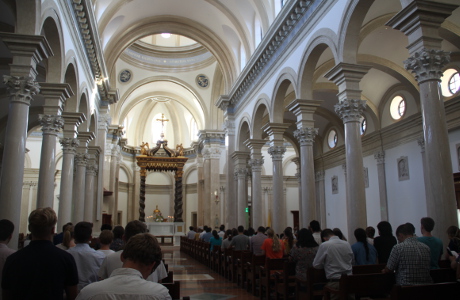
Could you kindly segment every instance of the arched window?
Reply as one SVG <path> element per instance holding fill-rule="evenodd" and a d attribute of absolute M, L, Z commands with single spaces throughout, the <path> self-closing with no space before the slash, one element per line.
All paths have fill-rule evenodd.
<path fill-rule="evenodd" d="M 398 120 L 402 118 L 405 114 L 406 110 L 406 103 L 405 99 L 401 96 L 398 95 L 393 98 L 390 105 L 390 112 L 391 116 L 394 120 Z"/>
<path fill-rule="evenodd" d="M 460 90 L 460 74 L 458 70 L 456 69 L 451 68 L 446 70 L 445 70 L 441 79 L 441 87 L 442 95 L 445 97 L 450 97 L 459 92 Z"/>
<path fill-rule="evenodd" d="M 331 131 L 330 129 L 327 140 L 328 141 L 328 145 L 331 149 L 335 147 L 337 145 L 338 139 L 337 133 L 336 130 L 332 129 Z"/>
<path fill-rule="evenodd" d="M 367 121 L 365 117 L 362 117 L 360 125 L 360 134 L 363 135 L 365 134 L 367 127 Z"/>
<path fill-rule="evenodd" d="M 460 89 L 460 76 L 459 72 L 456 72 L 450 77 L 448 87 L 449 87 L 449 91 L 453 94 L 456 94 Z"/>

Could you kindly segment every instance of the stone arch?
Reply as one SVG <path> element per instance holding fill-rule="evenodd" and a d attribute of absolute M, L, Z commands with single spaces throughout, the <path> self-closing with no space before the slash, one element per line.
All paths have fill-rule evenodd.
<path fill-rule="evenodd" d="M 197 166 L 195 165 L 190 166 L 192 167 L 187 168 L 184 172 L 183 177 L 182 175 L 183 179 L 183 183 L 186 183 L 188 179 L 188 178 L 193 171 L 197 171 Z"/>
<path fill-rule="evenodd" d="M 124 170 L 128 178 L 128 184 L 132 183 L 134 182 L 134 178 L 133 173 L 130 167 L 128 166 L 123 162 L 121 163 L 120 164 L 120 168 Z"/>
<path fill-rule="evenodd" d="M 89 122 L 88 130 L 89 132 L 93 132 L 96 136 L 96 138 L 91 141 L 89 145 L 94 146 L 96 146 L 97 138 L 97 132 L 98 134 L 97 127 L 97 115 L 94 113 L 92 113 Z"/>
<path fill-rule="evenodd" d="M 237 147 L 236 151 L 245 151 L 249 152 L 249 151 L 248 147 L 244 144 L 245 141 L 250 138 L 250 119 L 249 117 L 246 113 L 241 119 L 238 128 L 237 135 L 237 139 L 236 143 Z"/>
<path fill-rule="evenodd" d="M 270 102 L 269 98 L 266 94 L 262 94 L 259 98 L 254 107 L 253 116 L 251 124 L 252 124 L 251 134 L 251 138 L 256 139 L 263 139 L 266 135 L 261 128 L 265 125 L 264 120 L 265 122 L 264 115 L 268 115 L 268 123 L 270 119 L 269 106 L 270 108 Z"/>
<path fill-rule="evenodd" d="M 79 125 L 79 131 L 87 131 L 89 127 L 90 117 L 90 112 L 89 114 L 90 107 L 90 103 L 89 105 L 87 95 L 85 92 L 81 94 L 81 95 L 78 108 L 78 112 L 84 113 L 86 120 L 81 123 L 81 125 Z"/>
<path fill-rule="evenodd" d="M 15 31 L 16 22 L 17 18 L 16 5 L 16 1 L 12 0 L 13 1 L 0 1 L 0 10 L 2 13 L 2 31 L 12 33 L 16 32 Z"/>
<path fill-rule="evenodd" d="M 46 82 L 55 83 L 60 83 L 62 76 L 62 68 L 63 56 L 62 49 L 64 49 L 63 37 L 62 28 L 59 17 L 54 9 L 47 9 L 44 13 L 44 20 L 42 24 L 41 34 L 45 36 L 52 50 L 54 55 L 49 57 L 40 63 L 45 64 L 46 72 Z"/>
<path fill-rule="evenodd" d="M 20 5 L 16 5 L 16 17 L 17 15 L 16 24 L 16 28 L 15 33 L 33 35 L 40 35 L 40 24 L 41 16 L 40 18 L 41 8 L 41 0 L 22 0 Z"/>
<path fill-rule="evenodd" d="M 270 117 L 271 122 L 276 123 L 283 123 L 285 107 L 284 101 L 288 90 L 291 85 L 294 89 L 294 93 L 296 91 L 295 87 L 297 86 L 296 81 L 297 76 L 294 70 L 290 68 L 286 68 L 282 70 L 282 71 L 275 85 L 272 99 L 272 103 Z M 295 97 L 297 98 L 297 93 Z"/>
<path fill-rule="evenodd" d="M 331 30 L 326 28 L 318 30 L 310 40 L 308 44 L 309 45 L 304 54 L 300 65 L 298 83 L 299 81 L 298 92 L 301 99 L 313 99 L 313 89 L 315 74 L 317 63 L 322 53 L 328 48 L 331 50 L 336 63 L 338 61 L 337 52 L 337 47 L 335 42 L 337 38 L 335 33 Z"/>
<path fill-rule="evenodd" d="M 111 40 L 106 47 L 106 58 L 109 74 L 111 74 L 116 65 L 116 61 L 124 50 L 135 41 L 147 35 L 160 34 L 165 32 L 182 35 L 192 39 L 196 41 L 208 49 L 214 56 L 222 69 L 227 71 L 223 73 L 224 79 L 224 94 L 228 93 L 237 75 L 239 67 L 237 63 L 233 58 L 232 51 L 223 46 L 225 44 L 221 38 L 205 27 L 198 23 L 189 19 L 186 19 L 173 16 L 159 16 L 157 17 L 149 18 L 139 22 L 136 27 L 127 29 L 115 40 Z M 110 82 L 114 85 L 116 82 Z"/>
<path fill-rule="evenodd" d="M 78 82 L 77 80 L 78 76 L 77 71 L 75 67 L 76 64 L 75 57 L 71 57 L 71 62 L 66 65 L 66 70 L 64 74 L 64 83 L 68 83 L 74 93 L 74 95 L 73 95 L 67 99 L 64 107 L 64 111 L 67 112 L 77 112 L 78 110 Z"/>

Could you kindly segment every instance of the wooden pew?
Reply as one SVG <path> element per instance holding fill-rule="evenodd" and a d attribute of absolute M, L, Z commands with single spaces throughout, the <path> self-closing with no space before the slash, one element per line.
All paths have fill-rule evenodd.
<path fill-rule="evenodd" d="M 324 299 L 329 300 L 331 295 L 334 294 L 338 295 L 340 300 L 347 300 L 350 294 L 355 294 L 356 297 L 373 296 L 382 297 L 378 299 L 390 299 L 384 295 L 389 295 L 395 282 L 395 278 L 393 273 L 375 273 L 373 274 L 365 274 L 349 275 L 343 274 L 340 279 L 339 284 L 339 289 L 334 289 L 327 286 L 324 287 Z"/>
<path fill-rule="evenodd" d="M 168 271 L 167 275 L 168 273 L 167 277 L 162 279 L 161 282 L 162 283 L 172 283 L 174 282 L 173 277 L 173 271 Z"/>
<path fill-rule="evenodd" d="M 442 283 L 423 285 L 405 286 L 395 285 L 391 291 L 391 300 L 421 300 L 444 299 L 460 299 L 460 283 L 456 282 L 450 283 Z"/>
<path fill-rule="evenodd" d="M 357 265 L 352 267 L 352 271 L 353 275 L 358 274 L 364 274 L 381 273 L 384 268 L 385 268 L 386 264 L 373 264 L 371 265 Z"/>
<path fill-rule="evenodd" d="M 215 272 L 220 273 L 219 271 L 220 259 L 221 249 L 220 251 L 221 246 L 214 245 L 213 249 L 210 254 L 211 264 L 211 270 L 212 268 Z"/>
<path fill-rule="evenodd" d="M 258 268 L 265 265 L 265 261 L 266 259 L 265 255 L 257 256 L 253 254 L 251 258 L 251 261 L 247 263 L 246 273 L 247 279 L 247 291 L 252 293 L 255 297 L 256 295 L 256 281 L 258 278 Z"/>
<path fill-rule="evenodd" d="M 445 268 L 437 269 L 430 270 L 430 275 L 433 280 L 433 283 L 435 283 L 456 282 L 456 271 L 451 268 L 450 269 L 450 265 L 449 268 Z"/>
<path fill-rule="evenodd" d="M 231 264 L 233 253 L 233 249 L 231 248 L 229 248 L 224 250 L 223 258 L 223 276 L 228 279 L 231 280 L 232 280 L 232 273 L 233 267 Z"/>
<path fill-rule="evenodd" d="M 284 258 L 278 259 L 271 259 L 267 258 L 264 266 L 259 266 L 259 296 L 261 300 L 265 296 L 266 300 L 270 299 L 271 288 L 274 284 L 274 275 L 271 275 L 278 271 L 282 271 L 285 259 Z"/>
<path fill-rule="evenodd" d="M 170 295 L 173 300 L 178 299 L 180 299 L 180 281 L 175 281 L 172 283 L 162 283 L 168 290 Z"/>
<path fill-rule="evenodd" d="M 238 287 L 241 281 L 241 283 L 242 288 L 244 285 L 245 280 L 246 282 L 247 272 L 247 267 L 248 269 L 247 263 L 251 260 L 252 256 L 252 252 L 248 251 L 242 251 L 237 259 L 236 264 L 236 280 Z"/>
<path fill-rule="evenodd" d="M 324 269 L 316 269 L 310 266 L 307 270 L 307 280 L 305 281 L 296 278 L 296 299 L 298 300 L 303 299 L 312 300 L 317 297 L 321 297 L 325 294 L 323 288 L 327 281 L 326 275 Z M 307 293 L 301 289 L 301 285 L 305 287 Z"/>
<path fill-rule="evenodd" d="M 283 272 L 276 272 L 275 275 L 274 287 L 276 295 L 276 300 L 282 299 L 286 300 L 290 298 L 294 298 L 295 294 L 296 286 L 296 263 L 291 261 L 284 261 Z"/>

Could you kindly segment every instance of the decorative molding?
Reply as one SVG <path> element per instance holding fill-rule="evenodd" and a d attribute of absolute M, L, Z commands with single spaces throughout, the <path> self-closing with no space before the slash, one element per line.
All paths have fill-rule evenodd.
<path fill-rule="evenodd" d="M 252 172 L 260 172 L 262 171 L 262 167 L 264 163 L 264 159 L 262 158 L 260 159 L 250 159 L 248 162 L 248 163 L 251 167 L 252 168 Z"/>
<path fill-rule="evenodd" d="M 317 171 L 315 174 L 315 180 L 316 182 L 320 181 L 324 181 L 325 177 L 325 171 Z"/>
<path fill-rule="evenodd" d="M 228 135 L 235 135 L 235 122 L 227 119 L 227 120 L 224 121 L 223 128 L 227 136 Z M 224 110 L 226 110 L 226 108 L 221 108 Z"/>
<path fill-rule="evenodd" d="M 450 62 L 450 57 L 449 53 L 439 50 L 423 48 L 418 51 L 414 52 L 414 54 L 406 60 L 404 62 L 404 66 L 406 70 L 410 70 L 415 74 L 415 78 L 419 84 L 425 81 L 430 80 L 437 80 L 439 81 L 442 76 L 443 72 L 443 67 Z"/>
<path fill-rule="evenodd" d="M 343 121 L 343 123 L 352 122 L 359 122 L 361 117 L 363 116 L 363 112 L 366 107 L 366 101 L 358 99 L 345 99 L 340 102 L 334 106 L 336 112 Z"/>
<path fill-rule="evenodd" d="M 90 157 L 89 154 L 85 153 L 76 153 L 75 156 L 75 166 L 82 166 L 86 167 L 87 165 L 87 163 Z"/>
<path fill-rule="evenodd" d="M 417 139 L 417 142 L 418 144 L 421 148 L 421 153 L 424 153 L 425 151 L 425 142 L 424 137 L 421 137 Z"/>
<path fill-rule="evenodd" d="M 268 148 L 268 152 L 271 156 L 273 161 L 281 160 L 282 161 L 284 154 L 286 151 L 286 147 L 284 146 L 272 146 Z"/>
<path fill-rule="evenodd" d="M 365 167 L 363 169 L 364 180 L 364 184 L 365 188 L 368 188 L 369 186 L 369 182 L 368 169 L 369 168 Z"/>
<path fill-rule="evenodd" d="M 312 146 L 319 129 L 317 128 L 301 128 L 294 131 L 294 136 L 299 142 L 301 147 L 302 146 Z"/>
<path fill-rule="evenodd" d="M 87 161 L 86 170 L 86 174 L 88 175 L 97 176 L 98 172 L 98 166 L 97 162 L 90 160 Z"/>
<path fill-rule="evenodd" d="M 39 93 L 40 87 L 38 83 L 31 77 L 13 76 L 3 75 L 4 83 L 8 92 L 11 102 L 16 102 L 25 104 L 30 106 L 34 96 Z"/>
<path fill-rule="evenodd" d="M 75 138 L 61 138 L 59 141 L 62 147 L 64 155 L 65 154 L 69 153 L 70 154 L 75 154 L 76 152 L 76 148 L 79 147 L 80 143 L 79 139 Z"/>
<path fill-rule="evenodd" d="M 331 179 L 331 184 L 332 194 L 338 194 L 338 176 L 334 175 Z"/>
<path fill-rule="evenodd" d="M 379 151 L 374 154 L 374 158 L 377 160 L 377 164 L 384 164 L 385 162 L 385 151 L 381 150 L 383 151 Z"/>
<path fill-rule="evenodd" d="M 52 134 L 57 135 L 62 127 L 64 126 L 64 119 L 59 115 L 51 115 L 39 114 L 38 120 L 40 125 L 42 126 L 42 130 L 44 134 Z"/>
<path fill-rule="evenodd" d="M 107 113 L 103 114 L 100 114 L 98 117 L 98 129 L 100 130 L 104 130 L 107 132 L 111 122 L 111 116 Z"/>

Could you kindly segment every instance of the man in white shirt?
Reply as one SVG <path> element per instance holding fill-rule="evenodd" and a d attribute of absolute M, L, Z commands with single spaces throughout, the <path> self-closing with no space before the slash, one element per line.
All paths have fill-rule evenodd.
<path fill-rule="evenodd" d="M 223 241 L 225 234 L 225 225 L 222 224 L 219 229 L 220 231 L 218 233 L 219 237 L 221 237 Z"/>
<path fill-rule="evenodd" d="M 195 227 L 191 226 L 189 228 L 190 231 L 187 234 L 188 239 L 192 240 L 196 238 L 195 237 L 196 231 L 195 233 L 194 228 Z"/>
<path fill-rule="evenodd" d="M 155 269 L 160 263 L 162 259 L 162 254 L 161 249 L 155 237 L 148 233 L 142 233 L 131 237 L 120 256 L 122 261 L 122 267 L 113 271 L 108 279 L 88 285 L 80 293 L 77 298 L 79 300 L 100 299 L 98 300 L 121 299 L 171 300 L 168 289 L 162 285 L 151 281 L 145 280 Z"/>
<path fill-rule="evenodd" d="M 98 271 L 105 257 L 104 253 L 96 251 L 89 246 L 92 236 L 92 230 L 93 224 L 88 222 L 78 222 L 74 228 L 74 237 L 76 246 L 67 250 L 74 258 L 77 266 L 79 281 L 78 286 L 78 290 L 80 290 L 87 285 L 98 280 Z"/>
<path fill-rule="evenodd" d="M 328 229 L 324 229 L 321 234 L 325 242 L 320 245 L 314 260 L 313 263 L 313 267 L 317 269 L 324 269 L 328 280 L 327 286 L 335 289 L 339 289 L 339 280 L 342 274 L 352 275 L 353 254 L 352 249 L 349 243 L 340 239 L 339 237 L 335 236 L 332 230 Z M 331 295 L 331 300 L 338 299 L 338 295 Z"/>
<path fill-rule="evenodd" d="M 121 250 L 114 253 L 108 255 L 103 262 L 101 267 L 99 270 L 98 275 L 100 279 L 104 279 L 109 278 L 111 274 L 114 270 L 122 267 L 122 263 L 120 255 L 124 250 Z M 147 227 L 145 223 L 135 220 L 128 223 L 125 228 L 125 232 L 122 238 L 126 244 L 129 240 L 129 239 L 137 234 L 147 232 Z M 148 281 L 157 282 L 167 277 L 166 269 L 162 260 L 155 270 L 147 279 Z"/>

